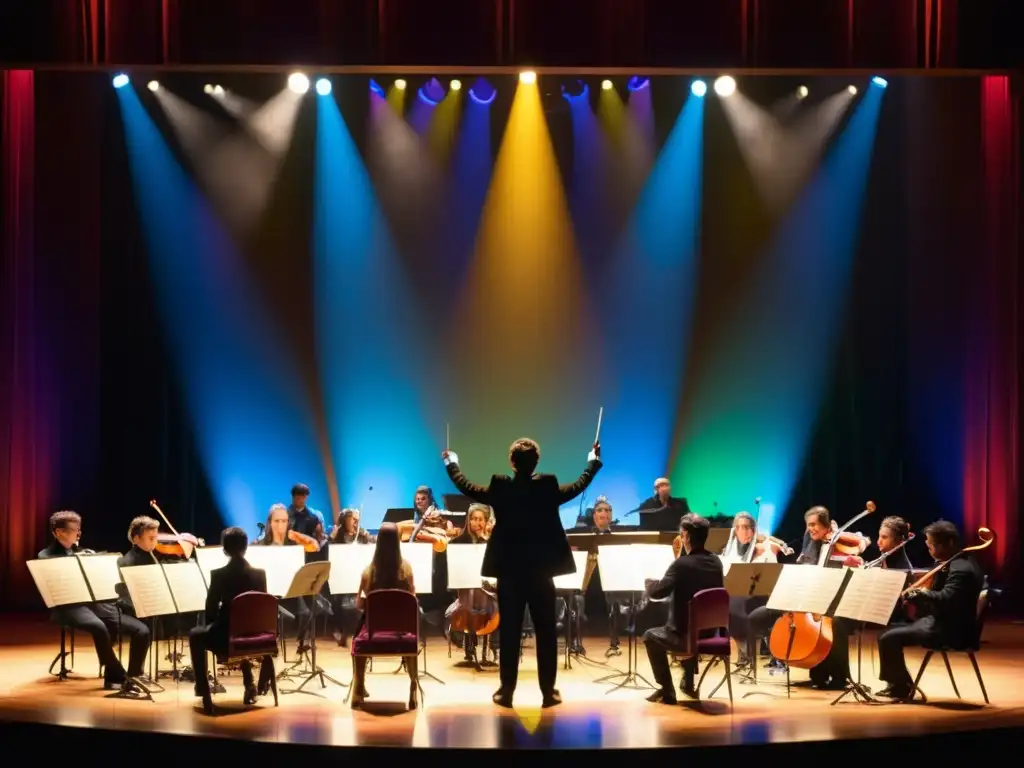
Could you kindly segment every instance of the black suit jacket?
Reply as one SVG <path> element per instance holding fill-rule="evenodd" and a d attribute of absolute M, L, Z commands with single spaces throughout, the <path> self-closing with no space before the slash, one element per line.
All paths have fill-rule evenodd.
<path fill-rule="evenodd" d="M 586 489 L 602 466 L 600 459 L 590 462 L 577 481 L 569 485 L 560 485 L 555 475 L 537 474 L 530 477 L 493 475 L 487 488 L 470 483 L 456 463 L 447 467 L 449 475 L 459 491 L 469 498 L 492 507 L 495 515 L 495 524 L 485 552 L 481 575 L 491 578 L 547 578 L 576 572 L 575 564 L 559 515 L 559 508 L 576 497 Z"/>
<path fill-rule="evenodd" d="M 953 647 L 966 647 L 978 642 L 977 602 L 984 583 L 984 574 L 977 562 L 968 555 L 954 560 L 936 575 L 932 589 L 923 591 L 919 599 L 921 607 L 933 617 L 934 629 L 941 643 Z"/>
<path fill-rule="evenodd" d="M 233 599 L 239 595 L 249 591 L 267 592 L 266 574 L 264 570 L 252 568 L 243 557 L 231 558 L 227 565 L 210 571 L 210 581 L 205 608 L 206 620 L 210 626 L 211 649 L 226 645 L 229 634 L 230 605 Z"/>
<path fill-rule="evenodd" d="M 114 601 L 93 602 L 87 606 L 100 618 L 114 622 L 118 622 L 118 611 Z M 74 555 L 74 551 L 65 549 L 55 538 L 49 546 L 38 553 L 38 559 L 48 559 L 56 557 L 68 557 Z M 52 614 L 59 619 L 62 610 L 66 605 L 53 609 Z"/>
<path fill-rule="evenodd" d="M 670 631 L 676 634 L 681 641 L 685 640 L 688 630 L 689 604 L 696 593 L 706 589 L 724 587 L 724 569 L 718 556 L 705 550 L 695 550 L 688 554 L 683 554 L 670 565 L 663 578 L 648 588 L 648 594 L 655 599 L 663 599 L 671 596 L 668 619 L 665 626 Z"/>

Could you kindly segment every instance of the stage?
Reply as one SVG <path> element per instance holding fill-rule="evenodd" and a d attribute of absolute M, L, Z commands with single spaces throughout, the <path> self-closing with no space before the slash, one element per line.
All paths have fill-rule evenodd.
<path fill-rule="evenodd" d="M 1003 623 L 986 628 L 986 643 L 978 657 L 992 704 L 986 707 L 967 659 L 951 659 L 962 700 L 956 699 L 940 659 L 932 660 L 921 684 L 929 703 L 908 705 L 829 704 L 837 694 L 794 687 L 787 701 L 783 675 L 772 677 L 762 668 L 758 687 L 734 680 L 735 708 L 730 712 L 725 686 L 710 700 L 670 707 L 645 703 L 646 690 L 620 690 L 607 694 L 610 686 L 592 681 L 625 666 L 625 655 L 604 663 L 605 641 L 591 637 L 586 644 L 595 661 L 574 662 L 571 670 L 559 669 L 559 687 L 566 703 L 551 710 L 541 710 L 532 646 L 526 650 L 514 711 L 503 710 L 490 704 L 498 673 L 455 667 L 462 654 L 456 647 L 450 660 L 443 639 L 430 637 L 426 669 L 445 682 L 423 679 L 425 695 L 417 712 L 405 712 L 409 680 L 393 660 L 379 660 L 368 678 L 369 699 L 365 710 L 356 712 L 343 703 L 345 687 L 312 688 L 320 695 L 282 694 L 278 709 L 269 695 L 253 708 L 243 708 L 239 675 L 222 678 L 228 692 L 216 696 L 217 712 L 211 717 L 203 715 L 189 683 L 162 682 L 167 690 L 150 701 L 118 699 L 100 686 L 94 652 L 88 638 L 78 638 L 75 675 L 64 683 L 45 673 L 58 645 L 58 631 L 39 617 L 5 617 L 0 684 L 0 711 L 4 725 L 17 724 L 19 735 L 43 731 L 47 738 L 72 738 L 81 750 L 92 744 L 115 750 L 119 739 L 129 744 L 145 734 L 146 743 L 181 750 L 193 742 L 181 737 L 218 737 L 232 741 L 231 756 L 245 754 L 247 744 L 265 750 L 272 744 L 328 748 L 371 747 L 457 749 L 548 749 L 565 750 L 689 748 L 729 748 L 728 754 L 773 745 L 780 750 L 807 747 L 809 742 L 844 742 L 842 750 L 879 754 L 897 737 L 926 737 L 914 741 L 914 750 L 962 748 L 980 738 L 990 748 L 1024 724 L 1024 625 Z M 328 673 L 344 683 L 352 678 L 349 653 L 325 639 L 318 660 Z M 876 688 L 875 660 L 866 641 L 862 667 L 864 683 Z M 330 759 L 337 749 L 310 749 L 309 760 Z M 722 677 L 711 672 L 701 691 L 705 698 Z M 908 659 L 912 672 L 920 662 L 920 653 L 910 652 Z M 640 674 L 651 676 L 641 648 Z M 227 747 L 226 742 L 206 742 L 205 749 Z M 754 689 L 773 695 L 742 697 Z M 721 757 L 722 749 L 712 749 L 706 754 Z M 296 685 L 282 680 L 281 691 Z M 794 671 L 794 683 L 807 677 Z"/>

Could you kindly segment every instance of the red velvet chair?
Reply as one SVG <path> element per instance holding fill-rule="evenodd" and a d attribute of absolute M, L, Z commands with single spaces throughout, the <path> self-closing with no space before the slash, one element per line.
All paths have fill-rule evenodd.
<path fill-rule="evenodd" d="M 353 661 L 353 682 L 345 699 L 347 703 L 356 684 L 355 666 L 357 657 L 401 657 L 409 666 L 417 660 L 420 650 L 419 623 L 419 604 L 416 596 L 404 590 L 392 589 L 370 591 L 366 597 L 364 626 L 351 641 L 351 653 Z M 416 684 L 422 699 L 424 694 L 417 675 Z"/>
<path fill-rule="evenodd" d="M 721 662 L 725 665 L 725 679 L 731 705 L 733 701 L 730 664 L 731 654 L 730 638 L 728 633 L 730 600 L 728 592 L 723 588 L 701 590 L 694 595 L 689 605 L 687 651 L 673 652 L 672 657 L 682 660 L 698 657 L 706 657 L 710 659 L 699 679 L 696 687 L 698 695 L 705 676 L 714 665 Z M 715 636 L 701 637 L 701 633 L 710 630 L 717 630 Z"/>
<path fill-rule="evenodd" d="M 230 633 L 227 655 L 217 655 L 217 662 L 221 665 L 237 664 L 247 660 L 257 659 L 270 665 L 270 678 L 275 706 L 279 705 L 278 692 L 273 660 L 278 654 L 278 601 L 275 596 L 261 592 L 246 592 L 235 597 L 230 604 L 229 623 Z"/>

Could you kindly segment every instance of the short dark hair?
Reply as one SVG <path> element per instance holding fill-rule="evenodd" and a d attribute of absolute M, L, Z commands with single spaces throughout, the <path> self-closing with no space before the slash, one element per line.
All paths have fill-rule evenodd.
<path fill-rule="evenodd" d="M 931 537 L 935 542 L 955 546 L 960 543 L 960 535 L 956 526 L 951 522 L 943 520 L 938 520 L 925 527 L 923 532 L 926 537 Z"/>
<path fill-rule="evenodd" d="M 708 538 L 710 527 L 709 521 L 705 518 L 694 513 L 688 513 L 681 518 L 679 524 L 680 532 L 686 531 L 689 537 L 691 546 L 698 548 L 703 548 Z"/>
<path fill-rule="evenodd" d="M 130 523 L 127 535 L 129 541 L 133 542 L 135 537 L 139 536 L 145 531 L 159 529 L 159 521 L 147 516 L 137 516 Z"/>
<path fill-rule="evenodd" d="M 509 450 L 509 459 L 517 473 L 532 473 L 536 468 L 539 463 L 540 457 L 540 449 L 537 442 L 529 438 L 520 438 L 513 442 Z"/>
<path fill-rule="evenodd" d="M 248 544 L 248 537 L 244 529 L 240 527 L 234 526 L 223 530 L 221 537 L 221 541 L 224 552 L 230 557 L 236 557 L 244 555 L 247 550 Z"/>
<path fill-rule="evenodd" d="M 78 523 L 80 527 L 82 518 L 78 513 L 70 510 L 64 510 L 53 513 L 50 517 L 49 521 L 51 532 L 62 529 L 66 529 L 69 523 Z"/>
<path fill-rule="evenodd" d="M 902 541 L 906 540 L 910 532 L 910 525 L 903 518 L 896 516 L 888 516 L 882 520 L 880 528 L 888 528 L 897 537 Z"/>
<path fill-rule="evenodd" d="M 306 484 L 302 483 L 298 483 L 293 485 L 291 491 L 291 496 L 310 496 L 310 489 Z"/>
<path fill-rule="evenodd" d="M 806 521 L 814 517 L 818 523 L 824 526 L 830 525 L 831 519 L 829 511 L 826 507 L 818 505 L 810 508 L 805 512 L 804 519 Z"/>

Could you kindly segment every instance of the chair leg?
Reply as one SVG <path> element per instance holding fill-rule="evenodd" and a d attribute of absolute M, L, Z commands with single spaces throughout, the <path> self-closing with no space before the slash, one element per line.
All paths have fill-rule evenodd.
<path fill-rule="evenodd" d="M 70 635 L 70 655 L 72 668 L 74 668 L 75 660 L 75 631 L 73 627 L 69 629 Z"/>
<path fill-rule="evenodd" d="M 276 670 L 274 664 L 273 656 L 267 655 L 265 658 L 265 663 L 268 663 L 271 669 L 270 680 L 271 689 L 273 694 L 275 707 L 279 707 L 279 696 L 278 692 Z"/>
<path fill-rule="evenodd" d="M 718 657 L 713 657 L 709 663 L 705 667 L 698 680 L 696 687 L 698 697 L 704 680 L 709 671 L 718 663 L 719 659 Z"/>
<path fill-rule="evenodd" d="M 971 662 L 973 667 L 986 704 L 990 703 L 977 660 L 975 654 L 972 652 L 968 652 L 968 657 Z"/>
<path fill-rule="evenodd" d="M 730 658 L 726 656 L 723 660 L 725 667 L 725 676 L 730 702 L 730 706 L 733 706 L 733 694 L 731 680 Z"/>
<path fill-rule="evenodd" d="M 347 690 L 343 703 L 347 704 L 350 700 L 353 691 L 357 685 L 356 674 L 356 657 L 353 653 L 351 656 L 352 662 L 352 681 Z"/>
<path fill-rule="evenodd" d="M 915 693 L 920 693 L 925 702 L 927 699 L 923 692 L 920 688 L 919 684 L 926 668 L 933 655 L 933 651 L 927 651 L 924 657 L 915 680 L 913 682 L 911 692 L 911 700 Z"/>
<path fill-rule="evenodd" d="M 948 655 L 944 650 L 941 654 L 950 680 L 955 694 L 958 699 L 962 698 L 958 690 L 951 667 L 949 660 Z"/>

